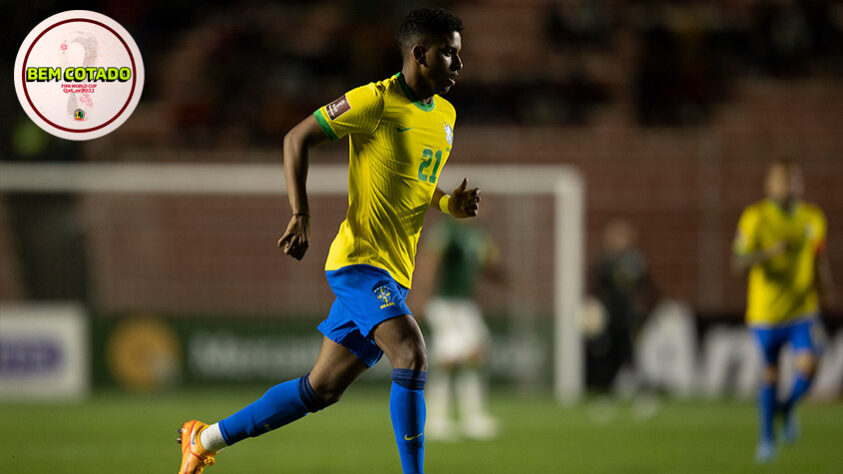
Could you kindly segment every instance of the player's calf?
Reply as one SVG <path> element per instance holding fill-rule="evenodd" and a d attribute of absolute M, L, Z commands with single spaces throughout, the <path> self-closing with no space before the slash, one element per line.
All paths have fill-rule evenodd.
<path fill-rule="evenodd" d="M 390 399 L 390 412 L 403 472 L 407 474 L 423 474 L 424 442 L 424 434 L 426 411 L 424 396 L 424 387 L 427 377 L 427 372 L 422 370 L 404 369 L 393 369 Z"/>
<path fill-rule="evenodd" d="M 427 359 L 424 341 L 420 330 L 414 318 L 408 314 L 382 322 L 375 330 L 374 335 L 376 343 L 385 352 L 393 367 L 390 401 L 390 413 L 402 467 L 404 474 L 423 474 L 424 442 L 424 434 L 426 411 L 424 396 L 424 387 L 427 377 Z"/>
<path fill-rule="evenodd" d="M 219 422 L 220 428 L 226 443 L 230 445 L 248 437 L 254 437 L 288 424 L 301 418 L 308 413 L 319 411 L 327 406 L 314 391 L 309 382 L 309 374 L 300 378 L 287 381 L 270 388 L 263 396 L 243 409 Z"/>
<path fill-rule="evenodd" d="M 816 366 L 816 357 L 810 352 L 799 353 L 796 357 L 795 364 L 796 372 L 790 394 L 786 400 L 781 404 L 781 412 L 783 420 L 782 432 L 782 440 L 786 443 L 793 443 L 798 439 L 801 429 L 795 411 L 796 405 L 808 392 L 812 383 Z"/>

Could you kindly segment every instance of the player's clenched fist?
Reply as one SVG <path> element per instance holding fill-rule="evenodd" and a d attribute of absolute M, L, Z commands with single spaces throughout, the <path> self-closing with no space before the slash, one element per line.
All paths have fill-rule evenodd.
<path fill-rule="evenodd" d="M 451 197 L 448 205 L 450 214 L 455 217 L 460 218 L 472 217 L 476 216 L 479 208 L 480 195 L 479 194 L 479 188 L 475 188 L 466 190 L 467 180 L 465 177 L 461 184 L 451 193 Z"/>
<path fill-rule="evenodd" d="M 286 230 L 282 237 L 278 240 L 277 245 L 287 254 L 299 260 L 301 260 L 309 246 L 309 226 L 310 228 L 309 216 L 300 214 L 296 214 L 291 217 Z"/>

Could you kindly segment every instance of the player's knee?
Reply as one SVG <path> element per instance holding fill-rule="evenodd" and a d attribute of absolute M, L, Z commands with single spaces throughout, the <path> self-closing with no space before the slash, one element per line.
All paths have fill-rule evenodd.
<path fill-rule="evenodd" d="M 763 371 L 763 381 L 768 384 L 774 384 L 778 382 L 778 368 L 775 366 L 766 366 Z"/>
<path fill-rule="evenodd" d="M 423 342 L 409 341 L 401 345 L 392 360 L 393 368 L 402 368 L 416 370 L 420 371 L 427 370 L 427 357 L 425 347 Z"/>
<path fill-rule="evenodd" d="M 314 391 L 321 401 L 327 406 L 337 403 L 341 399 L 343 394 L 344 394 L 345 388 L 329 382 L 318 382 L 313 384 L 312 385 Z"/>
<path fill-rule="evenodd" d="M 466 361 L 468 365 L 475 366 L 480 366 L 484 365 L 487 359 L 487 351 L 485 346 L 479 346 L 472 351 Z"/>
<path fill-rule="evenodd" d="M 342 379 L 329 374 L 317 374 L 311 373 L 309 377 L 309 383 L 312 390 L 325 407 L 337 403 L 341 398 L 349 384 L 343 382 Z"/>
<path fill-rule="evenodd" d="M 326 406 L 332 405 L 340 401 L 345 391 L 339 390 L 329 391 L 325 394 L 320 396 Z"/>
<path fill-rule="evenodd" d="M 456 371 L 458 367 L 458 361 L 454 359 L 440 359 L 438 360 L 434 359 L 433 364 L 438 372 L 450 374 Z"/>
<path fill-rule="evenodd" d="M 794 362 L 795 368 L 800 373 L 804 376 L 809 378 L 814 376 L 817 366 L 817 362 L 816 357 L 812 354 L 802 354 L 797 356 Z"/>

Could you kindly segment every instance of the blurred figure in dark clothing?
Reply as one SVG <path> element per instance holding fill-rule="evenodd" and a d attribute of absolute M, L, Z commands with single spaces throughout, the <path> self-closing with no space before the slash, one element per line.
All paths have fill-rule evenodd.
<path fill-rule="evenodd" d="M 586 337 L 586 369 L 588 386 L 601 391 L 610 389 L 620 369 L 633 362 L 632 338 L 637 332 L 655 298 L 655 292 L 645 258 L 636 247 L 636 232 L 630 223 L 624 220 L 613 220 L 604 229 L 601 255 L 592 273 L 590 293 L 598 300 L 604 309 L 602 317 L 603 323 L 600 328 Z"/>

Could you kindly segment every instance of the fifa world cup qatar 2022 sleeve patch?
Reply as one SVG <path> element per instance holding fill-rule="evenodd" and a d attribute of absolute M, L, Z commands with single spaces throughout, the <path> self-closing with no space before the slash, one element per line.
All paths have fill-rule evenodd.
<path fill-rule="evenodd" d="M 345 95 L 342 96 L 326 106 L 326 111 L 331 120 L 335 120 L 344 113 L 351 109 L 351 107 Z"/>

